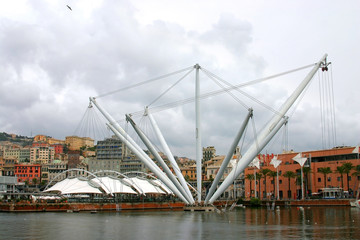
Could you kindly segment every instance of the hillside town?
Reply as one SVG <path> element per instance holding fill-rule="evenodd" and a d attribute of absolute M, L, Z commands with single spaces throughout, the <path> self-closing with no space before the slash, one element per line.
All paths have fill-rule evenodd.
<path fill-rule="evenodd" d="M 0 133 L 0 193 L 41 192 L 50 183 L 55 183 L 68 178 L 83 176 L 104 170 L 116 171 L 120 173 L 137 172 L 151 173 L 139 159 L 127 149 L 121 141 L 114 136 L 97 142 L 88 137 L 68 136 L 63 140 L 56 139 L 49 136 L 39 135 L 32 137 L 25 137 L 14 134 Z M 280 154 L 259 154 L 257 158 L 258 162 L 250 165 L 224 193 L 222 197 L 226 199 L 252 198 L 269 199 L 297 199 L 326 197 L 343 198 L 351 198 L 357 194 L 357 187 L 360 181 L 360 170 L 359 147 L 343 147 L 324 150 L 310 151 L 300 153 L 292 151 L 284 152 Z M 203 147 L 202 170 L 203 190 L 206 194 L 220 167 L 226 156 L 216 154 L 215 146 Z M 196 186 L 196 162 L 186 157 L 176 157 L 177 162 L 186 181 Z M 237 147 L 222 179 L 226 177 L 241 159 L 240 149 Z M 300 165 L 296 160 L 296 156 L 301 156 L 305 161 Z M 159 153 L 173 171 L 164 153 Z M 146 151 L 153 160 L 155 158 Z M 66 171 L 74 168 L 74 171 Z M 277 160 L 279 164 L 274 164 Z"/>

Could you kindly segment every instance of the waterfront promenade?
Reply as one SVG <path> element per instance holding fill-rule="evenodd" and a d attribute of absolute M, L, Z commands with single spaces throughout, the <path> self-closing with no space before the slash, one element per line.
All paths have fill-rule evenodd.
<path fill-rule="evenodd" d="M 59 212 L 76 211 L 74 212 L 83 211 L 121 211 L 125 210 L 130 211 L 155 210 L 169 210 L 171 211 L 184 210 L 185 204 L 182 202 L 165 201 L 161 202 L 130 202 L 108 203 L 81 203 L 53 202 L 49 203 L 45 201 L 33 203 L 26 201 L 20 201 L 18 202 L 0 203 L 0 211 L 5 212 Z M 302 206 L 320 207 L 324 206 L 333 207 L 339 206 L 350 207 L 350 202 L 355 199 L 313 199 L 311 200 L 291 200 L 261 201 L 261 206 L 272 206 L 272 204 L 281 207 L 289 207 L 293 206 L 297 207 Z M 219 201 L 214 204 L 219 208 L 230 207 L 229 201 Z M 244 201 L 241 203 L 245 206 L 251 206 L 250 201 Z"/>

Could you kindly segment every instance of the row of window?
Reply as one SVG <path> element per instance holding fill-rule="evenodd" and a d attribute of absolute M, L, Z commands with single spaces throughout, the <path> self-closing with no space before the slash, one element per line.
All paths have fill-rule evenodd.
<path fill-rule="evenodd" d="M 340 182 L 341 181 L 341 177 L 337 177 L 337 181 Z M 348 178 L 348 181 L 351 181 L 352 179 L 352 178 L 350 175 Z M 327 180 L 329 182 L 331 182 L 331 177 L 328 177 Z M 322 180 L 322 178 L 318 178 L 318 182 L 321 182 Z M 360 180 L 360 176 L 357 176 L 357 180 Z M 346 180 L 346 177 L 343 178 Z"/>
<path fill-rule="evenodd" d="M 28 177 L 32 178 L 33 176 L 32 174 L 17 174 L 18 177 Z M 33 175 L 35 176 L 33 177 L 38 177 L 38 175 Z"/>
<path fill-rule="evenodd" d="M 19 170 L 15 172 L 20 173 L 29 173 L 27 172 L 32 173 L 34 172 L 32 170 L 26 171 L 28 170 Z M 38 173 L 38 170 L 35 170 L 35 173 Z"/>

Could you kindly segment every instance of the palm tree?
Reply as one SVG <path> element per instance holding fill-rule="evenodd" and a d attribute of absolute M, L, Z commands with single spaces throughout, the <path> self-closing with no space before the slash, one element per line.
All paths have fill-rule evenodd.
<path fill-rule="evenodd" d="M 287 178 L 288 178 L 288 198 L 291 198 L 291 189 L 290 180 L 291 178 L 295 178 L 296 176 L 296 174 L 294 172 L 290 171 L 286 171 L 283 176 Z"/>
<path fill-rule="evenodd" d="M 246 179 L 250 181 L 250 199 L 251 197 L 252 191 L 252 187 L 251 183 L 253 179 L 254 181 L 254 175 L 252 174 L 247 174 L 245 178 Z"/>
<path fill-rule="evenodd" d="M 267 198 L 267 178 L 268 174 L 272 171 L 269 169 L 263 168 L 265 169 L 261 169 L 260 172 L 264 177 L 265 181 L 265 191 L 264 189 L 265 194 L 265 198 Z M 264 196 L 263 197 L 264 199 Z"/>
<path fill-rule="evenodd" d="M 324 168 L 319 168 L 319 169 L 318 171 L 324 175 L 324 186 L 326 189 L 326 183 L 327 179 L 326 178 L 327 174 L 328 174 L 332 173 L 332 169 L 331 171 L 330 167 L 322 167 Z"/>
<path fill-rule="evenodd" d="M 346 173 L 347 179 L 347 189 L 349 192 L 349 175 L 350 171 L 354 169 L 356 167 L 351 163 L 347 162 L 347 163 L 342 164 L 342 166 L 344 169 L 344 173 Z"/>
<path fill-rule="evenodd" d="M 336 169 L 336 173 L 339 173 L 341 178 L 341 185 L 342 189 L 344 189 L 343 180 L 343 175 L 345 172 L 344 166 L 338 166 Z"/>
<path fill-rule="evenodd" d="M 353 171 L 352 176 L 359 177 L 360 175 L 360 165 L 357 165 L 354 172 Z M 359 189 L 356 190 L 359 191 Z M 359 194 L 358 192 L 357 194 Z"/>
<path fill-rule="evenodd" d="M 268 174 L 268 176 L 272 177 L 273 183 L 273 195 L 275 198 L 276 193 L 275 195 L 276 192 L 275 185 L 275 177 L 277 176 L 277 172 L 275 171 L 270 171 Z"/>
<path fill-rule="evenodd" d="M 311 168 L 309 167 L 303 167 L 303 173 L 305 176 L 304 181 L 305 179 L 305 195 L 307 198 L 309 190 L 309 188 L 308 190 L 309 186 L 309 175 L 311 172 Z"/>
<path fill-rule="evenodd" d="M 357 165 L 355 169 L 355 172 L 352 173 L 352 176 L 360 176 L 360 165 Z"/>
<path fill-rule="evenodd" d="M 263 176 L 262 173 L 258 172 L 256 174 L 256 180 L 257 180 L 259 184 L 258 183 L 259 187 L 259 194 L 258 198 L 261 199 L 261 180 Z"/>

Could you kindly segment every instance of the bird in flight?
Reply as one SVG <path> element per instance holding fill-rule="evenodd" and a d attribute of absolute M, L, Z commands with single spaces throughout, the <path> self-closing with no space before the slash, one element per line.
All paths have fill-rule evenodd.
<path fill-rule="evenodd" d="M 65 5 L 71 10 L 72 12 L 72 9 L 69 5 Z"/>

